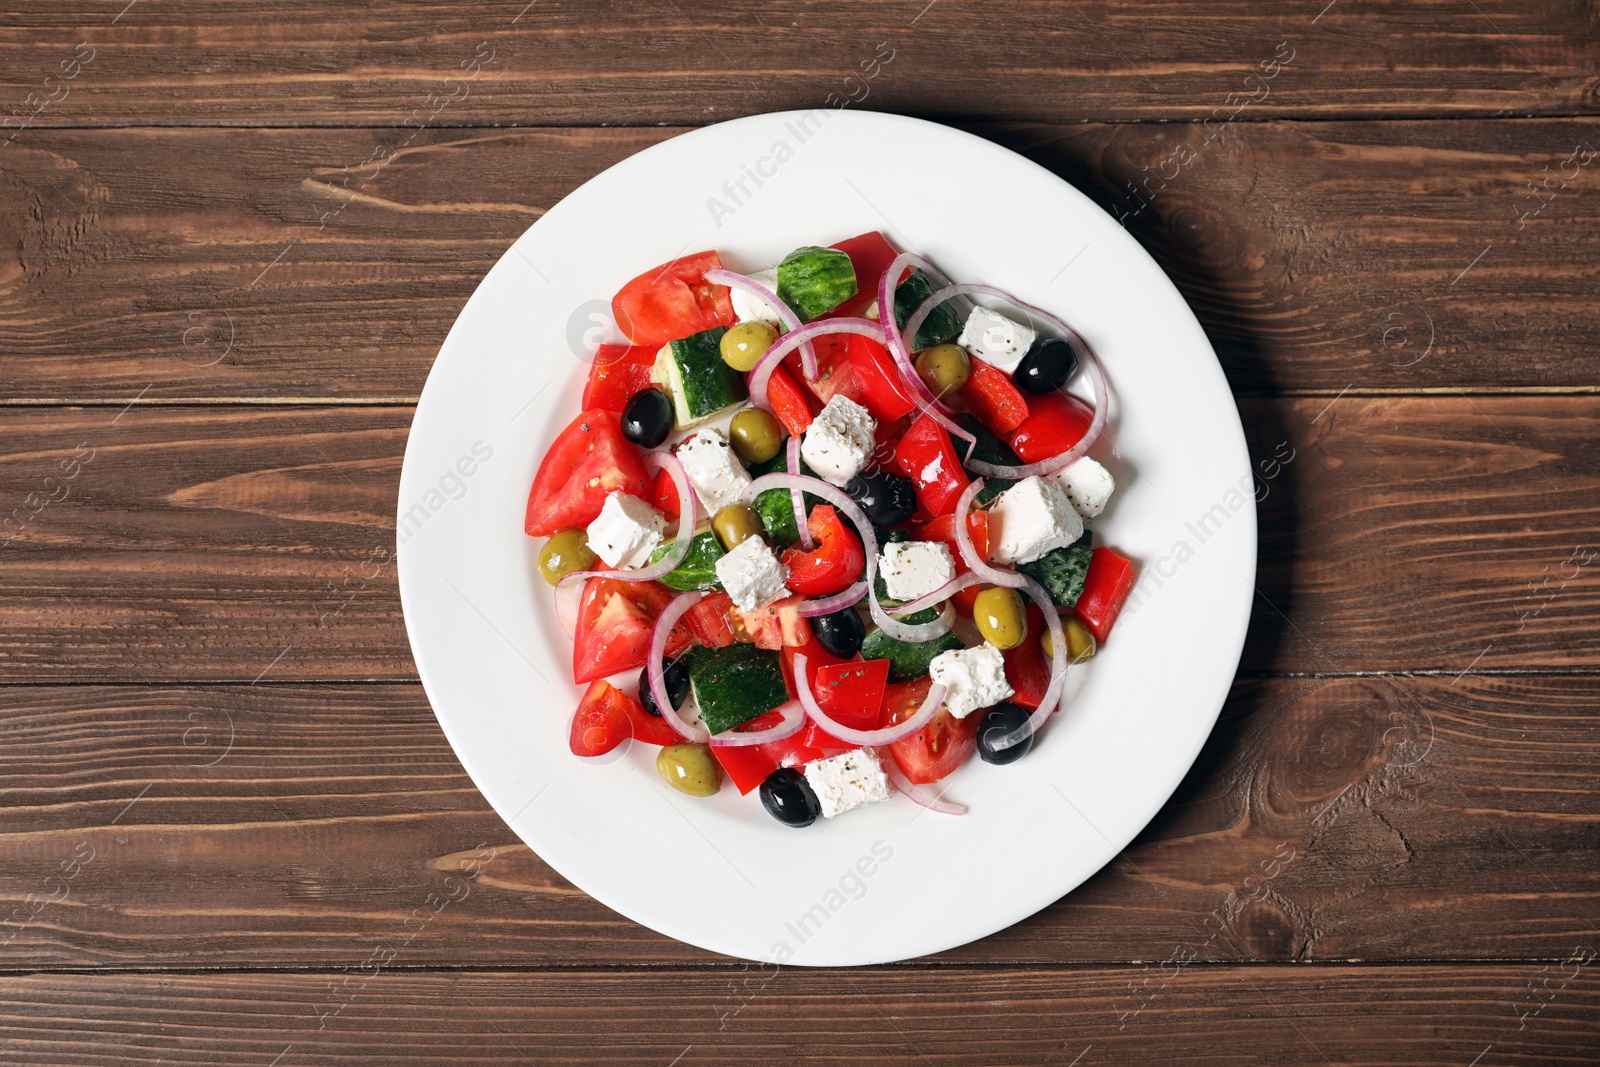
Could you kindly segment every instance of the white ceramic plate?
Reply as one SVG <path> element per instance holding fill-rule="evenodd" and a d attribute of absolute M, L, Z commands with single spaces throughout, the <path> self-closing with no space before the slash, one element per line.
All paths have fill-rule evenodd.
<path fill-rule="evenodd" d="M 821 112 L 760 115 L 690 132 L 642 152 L 588 181 L 534 224 L 487 275 L 447 337 L 420 400 L 405 457 L 399 500 L 399 575 L 405 618 L 419 673 L 445 734 L 487 800 L 537 855 L 586 893 L 633 920 L 704 949 L 776 964 L 857 965 L 944 951 L 1005 928 L 1060 898 L 1115 856 L 1159 810 L 1191 765 L 1216 718 L 1238 663 L 1251 604 L 1256 538 L 1250 462 L 1232 398 L 1209 342 L 1178 292 L 1142 248 L 1089 200 L 1046 170 L 981 138 L 928 122 L 876 113 Z M 577 413 L 588 349 L 612 293 L 635 274 L 682 254 L 715 247 L 732 269 L 758 270 L 801 244 L 826 244 L 874 228 L 940 264 L 955 280 L 989 282 L 1066 317 L 1101 354 L 1115 393 L 1108 434 L 1094 452 L 1117 476 L 1118 493 L 1095 533 L 1142 565 L 1133 602 L 1092 664 L 1074 669 L 1066 705 L 1024 760 L 1004 768 L 971 760 L 949 780 L 948 796 L 971 807 L 963 818 L 927 813 L 902 796 L 796 832 L 729 787 L 710 800 L 681 796 L 659 781 L 646 745 L 595 766 L 569 754 L 566 731 L 580 692 L 570 681 L 570 643 L 558 625 L 522 524 L 528 486 L 549 443 Z"/>

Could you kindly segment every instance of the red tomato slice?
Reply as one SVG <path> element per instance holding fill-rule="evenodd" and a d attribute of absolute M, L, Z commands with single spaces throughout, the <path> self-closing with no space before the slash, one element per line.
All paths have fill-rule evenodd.
<path fill-rule="evenodd" d="M 909 781 L 924 784 L 938 781 L 960 766 L 975 750 L 978 723 L 982 716 L 975 713 L 958 720 L 942 708 L 921 730 L 888 746 L 891 756 Z M 919 708 L 932 682 L 927 677 L 909 682 L 887 686 L 885 700 L 885 725 L 905 721 Z"/>
<path fill-rule="evenodd" d="M 859 402 L 861 393 L 849 355 L 849 338 L 854 335 L 832 334 L 816 338 L 813 342 L 817 357 L 817 378 L 804 383 L 823 405 L 835 395 L 841 395 Z"/>
<path fill-rule="evenodd" d="M 657 349 L 668 341 L 689 336 L 719 325 L 732 325 L 735 321 L 729 288 L 704 281 L 705 271 L 722 268 L 720 258 L 715 251 L 706 251 L 679 258 L 644 273 L 627 283 L 612 300 L 612 310 L 617 325 L 636 345 Z"/>
<path fill-rule="evenodd" d="M 654 620 L 675 594 L 657 583 L 593 577 L 587 580 L 580 600 L 574 640 L 573 667 L 574 680 L 579 684 L 645 665 Z M 692 632 L 680 621 L 669 640 L 664 654 L 673 656 L 690 642 Z"/>
<path fill-rule="evenodd" d="M 1047 630 L 1043 614 L 1037 605 L 1029 603 L 1026 609 L 1027 636 L 1022 643 L 1003 653 L 1005 676 L 1015 691 L 1010 701 L 1030 709 L 1037 708 L 1049 684 L 1052 663 L 1044 656 L 1039 637 Z"/>
<path fill-rule="evenodd" d="M 1096 547 L 1092 553 L 1083 591 L 1074 608 L 1074 612 L 1095 637 L 1097 642 L 1105 642 L 1133 587 L 1135 577 L 1132 563 L 1107 547 Z"/>
<path fill-rule="evenodd" d="M 768 400 L 774 415 L 791 436 L 799 436 L 807 430 L 813 421 L 815 405 L 794 374 L 781 362 L 773 371 L 768 382 Z"/>
<path fill-rule="evenodd" d="M 813 508 L 807 522 L 808 528 L 818 547 L 809 553 L 796 546 L 785 550 L 781 560 L 789 568 L 788 587 L 805 597 L 823 597 L 842 591 L 861 578 L 865 569 L 865 556 L 862 543 L 858 535 L 841 521 L 832 506 L 823 504 Z"/>
<path fill-rule="evenodd" d="M 599 346 L 582 396 L 582 407 L 586 410 L 599 408 L 620 413 L 630 398 L 638 392 L 651 386 L 650 373 L 659 348 L 623 345 L 604 344 Z"/>
<path fill-rule="evenodd" d="M 855 272 L 858 286 L 857 294 L 823 317 L 860 316 L 877 300 L 879 286 L 883 273 L 898 253 L 881 232 L 873 231 L 836 243 L 830 247 L 845 252 L 849 257 Z"/>
<path fill-rule="evenodd" d="M 901 383 L 901 376 L 886 346 L 866 336 L 850 334 L 846 346 L 847 356 L 858 395 L 853 397 L 880 423 L 892 422 L 914 411 L 916 406 Z"/>
<path fill-rule="evenodd" d="M 558 437 L 540 465 L 531 488 L 525 516 L 525 531 L 532 536 L 548 536 L 566 528 L 585 527 L 597 517 L 607 496 L 613 491 L 623 491 L 645 499 L 650 495 L 650 482 L 637 446 L 622 436 L 619 413 L 597 409 L 582 412 Z"/>
<path fill-rule="evenodd" d="M 971 570 L 965 563 L 955 536 L 954 514 L 952 513 L 931 518 L 919 531 L 919 539 L 940 542 L 947 546 L 955 562 L 957 577 Z M 989 552 L 987 510 L 971 510 L 968 514 L 968 529 L 975 551 L 987 562 Z M 981 587 L 971 586 L 956 593 L 951 599 L 958 612 L 970 618 Z"/>
<path fill-rule="evenodd" d="M 730 617 L 733 606 L 731 599 L 726 592 L 715 592 L 707 595 L 689 609 L 684 617 L 694 635 L 702 644 L 712 648 L 726 647 L 741 638 Z"/>
<path fill-rule="evenodd" d="M 680 513 L 680 497 L 676 486 L 666 469 L 658 470 L 647 501 L 656 511 L 664 515 L 669 522 L 676 521 Z"/>
<path fill-rule="evenodd" d="M 1057 391 L 1031 398 L 1028 402 L 1030 414 L 1015 430 L 1008 442 L 1024 463 L 1033 463 L 1048 459 L 1068 450 L 1080 440 L 1092 422 L 1093 410 L 1088 404 L 1074 396 Z"/>
<path fill-rule="evenodd" d="M 915 421 L 896 445 L 895 463 L 900 472 L 913 481 L 920 503 L 934 516 L 953 512 L 957 500 L 970 481 L 961 466 L 959 457 L 946 431 L 926 413 Z"/>
<path fill-rule="evenodd" d="M 733 607 L 734 616 L 750 640 L 759 647 L 771 650 L 779 650 L 785 647 L 802 647 L 811 642 L 812 632 L 808 620 L 799 616 L 798 609 L 804 598 L 796 596 L 781 599 L 765 607 L 749 612 Z"/>
<path fill-rule="evenodd" d="M 649 715 L 640 702 L 604 680 L 597 680 L 592 683 L 581 700 L 570 727 L 569 746 L 574 754 L 585 757 L 598 756 L 610 751 L 630 736 L 642 742 L 662 746 L 674 744 L 680 739 L 668 724 Z"/>
<path fill-rule="evenodd" d="M 1006 373 L 978 358 L 971 358 L 969 379 L 960 391 L 960 398 L 985 426 L 997 435 L 1003 437 L 1020 427 L 1030 416 L 1028 401 Z"/>

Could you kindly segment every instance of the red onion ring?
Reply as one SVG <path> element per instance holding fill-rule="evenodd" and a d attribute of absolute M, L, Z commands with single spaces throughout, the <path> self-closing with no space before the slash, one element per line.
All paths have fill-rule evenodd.
<path fill-rule="evenodd" d="M 892 756 L 880 755 L 879 760 L 896 791 L 903 794 L 921 807 L 939 813 L 959 816 L 965 814 L 967 809 L 964 805 L 942 800 L 940 794 L 935 792 L 927 786 L 910 782 L 899 769 Z"/>
<path fill-rule="evenodd" d="M 866 747 L 872 747 L 889 744 L 911 735 L 929 722 L 938 710 L 946 692 L 945 685 L 933 683 L 923 703 L 915 713 L 902 723 L 875 730 L 860 730 L 847 727 L 828 716 L 816 701 L 805 669 L 807 658 L 804 653 L 795 653 L 793 661 L 793 671 L 798 700 L 810 717 L 830 735 L 840 740 Z"/>
<path fill-rule="evenodd" d="M 908 615 L 946 601 L 956 593 L 983 581 L 982 575 L 970 570 L 967 574 L 960 575 L 927 594 L 890 609 L 891 614 L 898 616 Z"/>
<path fill-rule="evenodd" d="M 883 334 L 880 324 L 864 318 L 841 317 L 830 319 L 819 319 L 787 333 L 770 347 L 751 370 L 748 385 L 751 402 L 756 406 L 770 411 L 767 388 L 770 377 L 777 365 L 792 351 L 817 337 L 835 333 L 859 334 L 881 341 Z M 807 381 L 816 381 L 817 369 L 814 365 L 807 374 Z"/>
<path fill-rule="evenodd" d="M 801 547 L 808 552 L 814 550 L 816 545 L 810 533 L 802 491 L 791 488 L 790 494 Z M 799 474 L 801 470 L 800 437 L 792 435 L 788 438 L 786 459 L 789 472 Z"/>
<path fill-rule="evenodd" d="M 654 624 L 649 645 L 646 673 L 653 698 L 663 718 L 679 735 L 692 742 L 704 743 L 710 736 L 703 726 L 689 723 L 682 719 L 669 698 L 664 679 L 663 659 L 671 631 L 681 617 L 705 595 L 699 591 L 688 591 L 677 596 L 665 606 Z"/>
<path fill-rule="evenodd" d="M 750 277 L 723 269 L 715 269 L 703 273 L 705 280 L 741 289 L 755 296 L 777 312 L 786 330 L 792 332 L 802 325 L 797 315 L 773 292 Z M 817 373 L 816 351 L 810 341 L 806 341 L 801 348 L 802 366 L 807 380 L 815 380 Z M 765 408 L 765 403 L 757 405 Z"/>
<path fill-rule="evenodd" d="M 785 739 L 797 732 L 806 724 L 806 713 L 799 700 L 791 700 L 773 710 L 780 712 L 782 716 L 780 723 L 764 730 L 738 733 L 735 728 L 710 737 L 709 744 L 713 747 L 745 747 Z"/>
<path fill-rule="evenodd" d="M 1052 657 L 1050 682 L 1039 704 L 1025 721 L 994 743 L 995 750 L 1002 750 L 1023 742 L 1038 731 L 1049 716 L 1054 712 L 1062 694 L 1067 669 L 1065 639 L 1057 609 L 1041 585 L 1030 578 L 1025 578 L 1024 592 L 1039 606 L 1045 618 L 1052 642 Z"/>
<path fill-rule="evenodd" d="M 1096 401 L 1091 425 L 1080 440 L 1069 450 L 1049 459 L 1021 466 L 996 465 L 968 458 L 964 465 L 983 476 L 1015 480 L 1054 474 L 1084 455 L 1101 434 L 1106 423 L 1109 395 L 1107 383 L 1099 359 L 1084 339 L 1065 322 L 1047 311 L 1029 304 L 998 288 L 976 284 L 949 285 L 934 293 L 917 308 L 907 320 L 907 335 L 911 334 L 936 306 L 955 296 L 983 295 L 1004 301 L 1053 327 L 1083 355 L 1085 369 L 1093 387 Z"/>
<path fill-rule="evenodd" d="M 993 585 L 1019 589 L 1025 585 L 1027 578 L 1016 572 L 993 567 L 977 553 L 967 520 L 971 503 L 983 487 L 984 479 L 980 476 L 969 484 L 958 499 L 954 515 L 954 522 L 958 548 L 971 573 L 979 575 L 983 581 Z"/>
<path fill-rule="evenodd" d="M 852 606 L 859 602 L 866 593 L 868 583 L 861 581 L 852 585 L 845 590 L 832 596 L 807 601 L 799 607 L 797 614 L 804 618 L 812 618 L 832 613 Z"/>
<path fill-rule="evenodd" d="M 976 443 L 976 438 L 949 418 L 946 406 L 927 386 L 915 369 L 910 353 L 910 343 L 905 338 L 915 338 L 914 332 L 899 330 L 895 322 L 893 292 L 897 286 L 900 272 L 908 267 L 920 268 L 933 277 L 944 278 L 943 274 L 926 258 L 910 253 L 902 253 L 893 260 L 880 279 L 878 293 L 879 324 L 886 344 L 904 380 L 915 396 L 920 398 L 919 407 L 951 434 L 969 443 L 968 456 Z"/>

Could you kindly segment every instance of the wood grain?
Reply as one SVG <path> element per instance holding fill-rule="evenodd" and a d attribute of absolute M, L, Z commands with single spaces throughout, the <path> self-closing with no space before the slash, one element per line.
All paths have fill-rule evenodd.
<path fill-rule="evenodd" d="M 530 223 L 589 176 L 678 130 L 139 130 L 26 132 L 0 156 L 0 187 L 23 208 L 0 222 L 0 400 L 231 398 L 414 398 L 451 323 L 486 270 Z M 1477 121 L 1096 125 L 986 124 L 976 130 L 1050 167 L 1118 216 L 1169 272 L 1202 320 L 1237 391 L 1248 393 L 1595 387 L 1600 222 L 1600 130 L 1583 120 Z M 1093 269 L 1093 251 L 1072 270 Z"/>
<path fill-rule="evenodd" d="M 0 939 L 7 968 L 358 966 L 377 943 L 405 940 L 397 967 L 691 963 L 718 959 L 637 926 L 599 905 L 542 863 L 489 809 L 455 761 L 418 686 L 262 686 L 8 688 L 0 731 L 8 756 L 0 772 Z M 1066 898 L 1017 926 L 939 957 L 944 962 L 985 963 L 1276 960 L 1558 959 L 1592 943 L 1600 881 L 1590 849 L 1600 818 L 1592 777 L 1600 755 L 1600 691 L 1593 678 L 1473 677 L 1278 679 L 1239 682 L 1211 741 L 1171 803 L 1124 855 Z M 469 890 L 460 888 L 475 855 L 483 870 Z M 419 930 L 412 915 L 448 899 Z"/>
<path fill-rule="evenodd" d="M 0 424 L 0 499 L 9 503 L 7 581 L 0 593 L 0 678 L 8 682 L 182 681 L 345 680 L 415 678 L 392 568 L 396 487 L 410 409 L 139 407 L 13 410 Z M 1255 398 L 1240 405 L 1261 476 L 1259 592 L 1243 669 L 1318 673 L 1387 670 L 1593 669 L 1600 666 L 1600 588 L 1594 569 L 1600 466 L 1593 426 L 1600 397 Z M 1203 536 L 1174 530 L 1188 548 L 1143 561 L 1141 596 L 1159 596 L 1159 575 L 1204 560 Z M 94 453 L 70 481 L 52 477 L 82 448 Z M 1199 534 L 1212 527 L 1196 514 Z"/>
<path fill-rule="evenodd" d="M 32 1061 L 63 1065 L 253 1063 L 290 1067 L 331 1062 L 358 1064 L 772 1063 L 1058 1065 L 1137 1062 L 1154 1064 L 1463 1065 L 1488 1052 L 1494 1064 L 1590 1064 L 1596 1044 L 1595 1010 L 1600 1007 L 1594 976 L 1571 963 L 1548 974 L 1577 973 L 1536 1016 L 1518 1017 L 1528 981 L 1545 980 L 1539 965 L 1466 963 L 1451 967 L 1189 967 L 1164 980 L 1150 1007 L 1130 1017 L 1134 993 L 1150 977 L 1136 968 L 1007 971 L 961 968 L 771 972 L 667 969 L 629 974 L 601 971 L 332 974 L 44 975 L 0 980 L 0 1046 Z"/>
<path fill-rule="evenodd" d="M 213 0 L 176 7 L 72 2 L 8 10 L 0 43 L 1 96 L 40 125 L 299 125 L 432 123 L 494 125 L 698 123 L 773 110 L 828 107 L 836 100 L 945 118 L 1170 119 L 1222 114 L 1246 101 L 1261 115 L 1507 114 L 1595 112 L 1600 55 L 1592 6 L 1519 0 L 1460 7 L 1410 0 L 1353 4 L 1139 3 L 1122 0 L 996 5 L 955 0 L 708 2 L 688 5 L 603 2 L 363 4 L 359 20 L 310 0 L 276 0 L 265 12 Z M 43 82 L 82 41 L 94 51 L 63 97 L 59 86 Z M 1266 86 L 1248 77 L 1275 54 L 1295 57 L 1282 78 Z M 893 59 L 863 68 L 876 55 Z"/>

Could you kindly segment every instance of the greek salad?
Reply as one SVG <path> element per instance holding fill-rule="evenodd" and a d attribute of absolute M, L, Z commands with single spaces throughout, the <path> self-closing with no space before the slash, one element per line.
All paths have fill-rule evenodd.
<path fill-rule="evenodd" d="M 538 571 L 555 589 L 557 615 L 573 640 L 573 681 L 588 687 L 570 721 L 570 748 L 577 757 L 600 757 L 628 739 L 658 747 L 657 772 L 677 791 L 707 797 L 729 783 L 796 828 L 901 794 L 942 813 L 962 814 L 936 784 L 974 755 L 994 765 L 1022 759 L 1059 703 L 1068 666 L 1088 659 L 1108 636 L 1133 584 L 1133 563 L 1093 539 L 1087 524 L 1102 514 L 1114 489 L 1112 476 L 1087 453 L 1106 423 L 1106 378 L 1093 352 L 1065 322 L 986 284 L 950 284 L 933 264 L 871 232 L 825 247 L 798 247 L 774 267 L 747 275 L 727 270 L 715 250 L 684 256 L 634 277 L 613 298 L 614 320 L 631 343 L 599 347 L 576 415 L 541 460 L 528 499 L 524 531 L 539 539 Z M 1081 374 L 1093 389 L 1093 407 L 1067 388 Z"/>

